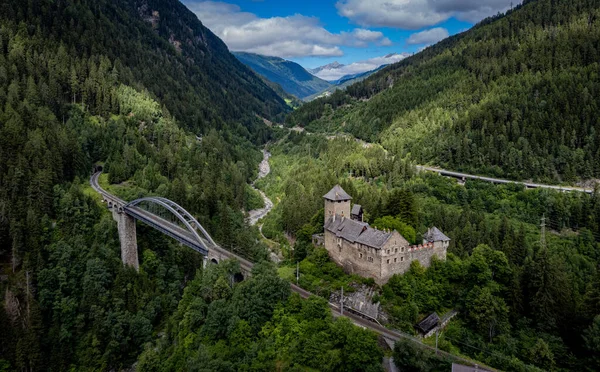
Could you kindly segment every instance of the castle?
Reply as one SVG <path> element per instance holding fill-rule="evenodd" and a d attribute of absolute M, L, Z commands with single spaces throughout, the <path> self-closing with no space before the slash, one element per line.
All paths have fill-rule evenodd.
<path fill-rule="evenodd" d="M 370 227 L 368 223 L 362 222 L 362 207 L 355 204 L 351 211 L 351 197 L 337 184 L 324 197 L 324 207 L 325 215 L 323 244 L 329 253 L 330 257 L 338 264 L 344 267 L 346 272 L 373 278 L 379 284 L 385 284 L 393 274 L 401 274 L 408 270 L 412 261 L 418 260 L 422 266 L 426 267 L 430 266 L 431 258 L 435 256 L 442 260 L 446 260 L 446 254 L 450 239 L 435 227 L 430 228 L 424 235 L 423 244 L 412 245 L 401 235 L 396 231 L 383 231 Z"/>

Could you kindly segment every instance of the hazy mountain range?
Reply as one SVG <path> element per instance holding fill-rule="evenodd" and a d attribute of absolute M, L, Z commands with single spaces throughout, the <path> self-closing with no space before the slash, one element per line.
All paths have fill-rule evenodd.
<path fill-rule="evenodd" d="M 335 83 L 343 80 L 347 80 L 365 73 L 376 70 L 382 66 L 392 64 L 400 61 L 409 56 L 411 54 L 405 53 L 392 53 L 387 55 L 356 62 L 347 65 L 336 62 L 308 70 L 314 75 L 324 80 Z"/>
<path fill-rule="evenodd" d="M 277 84 L 287 93 L 295 96 L 303 100 L 310 100 L 316 97 L 330 93 L 338 89 L 343 89 L 347 86 L 360 81 L 385 66 L 399 61 L 407 57 L 407 53 L 400 54 L 394 53 L 345 65 L 336 61 L 313 69 L 306 69 L 297 63 L 280 58 L 244 52 L 232 52 L 238 59 L 267 80 Z"/>

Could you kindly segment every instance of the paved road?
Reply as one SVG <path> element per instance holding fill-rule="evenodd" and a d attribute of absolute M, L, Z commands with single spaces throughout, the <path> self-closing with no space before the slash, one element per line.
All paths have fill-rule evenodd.
<path fill-rule="evenodd" d="M 419 165 L 415 165 L 418 170 L 435 172 L 445 176 L 461 179 L 479 180 L 496 184 L 509 184 L 514 183 L 523 185 L 528 188 L 541 188 L 567 192 L 582 192 L 591 194 L 595 191 L 593 189 L 577 187 L 551 185 L 516 181 L 476 175 L 452 171 L 439 168 Z M 339 137 L 352 138 L 366 148 L 374 145 L 373 143 L 367 142 L 347 134 L 338 134 L 326 137 L 331 140 Z"/>
<path fill-rule="evenodd" d="M 528 188 L 541 188 L 550 189 L 567 192 L 584 192 L 590 194 L 594 193 L 594 190 L 585 188 L 565 186 L 561 186 L 515 181 L 475 175 L 447 170 L 438 168 L 419 165 L 415 167 L 419 170 L 439 173 L 440 175 L 462 179 L 479 180 L 496 184 L 509 184 L 513 183 L 523 185 Z"/>

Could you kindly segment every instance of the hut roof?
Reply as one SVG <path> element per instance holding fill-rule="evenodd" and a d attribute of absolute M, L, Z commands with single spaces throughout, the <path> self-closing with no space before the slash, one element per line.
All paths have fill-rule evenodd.
<path fill-rule="evenodd" d="M 428 316 L 420 322 L 415 325 L 415 328 L 422 333 L 425 334 L 432 330 L 434 328 L 439 324 L 440 319 L 437 313 L 434 312 Z"/>

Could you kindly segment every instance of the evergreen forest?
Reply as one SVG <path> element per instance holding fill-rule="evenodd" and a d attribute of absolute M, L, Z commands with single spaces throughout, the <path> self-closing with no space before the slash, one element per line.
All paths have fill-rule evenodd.
<path fill-rule="evenodd" d="M 409 157 L 418 164 L 430 164 L 478 174 L 504 177 L 519 180 L 529 179 L 553 182 L 572 182 L 600 177 L 600 136 L 598 131 L 600 32 L 600 2 L 592 0 L 559 1 L 555 0 L 527 0 L 506 14 L 486 19 L 468 31 L 448 38 L 400 62 L 387 67 L 366 79 L 328 97 L 309 102 L 285 119 L 289 126 L 298 125 L 314 131 L 343 131 L 370 142 L 381 142 L 388 150 L 401 157 Z"/>
<path fill-rule="evenodd" d="M 391 358 L 402 371 L 447 371 L 458 360 L 509 371 L 600 371 L 600 189 L 590 194 L 469 181 L 465 183 L 417 170 L 417 163 L 488 175 L 563 185 L 600 179 L 599 75 L 600 3 L 595 0 L 530 0 L 426 49 L 328 97 L 303 104 L 238 61 L 223 42 L 178 0 L 0 0 L 0 371 L 127 370 L 154 371 L 383 371 L 383 361 Z M 384 285 L 348 273 L 331 261 L 326 250 L 312 245 L 312 235 L 323 232 L 323 195 L 338 182 L 365 211 L 365 220 L 377 228 L 398 230 L 409 242 L 418 244 L 427 228 L 435 225 L 451 238 L 447 261 L 434 260 L 428 269 L 414 263 L 406 274 L 394 276 Z M 93 170 L 103 167 L 99 182 L 104 189 L 128 201 L 149 196 L 165 197 L 185 207 L 220 245 L 255 263 L 245 281 L 234 280 L 243 270 L 233 259 L 205 266 L 203 256 L 142 223 L 136 224 L 140 271 L 122 264 L 118 229 L 110 209 L 88 182 Z M 385 325 L 408 336 L 391 347 L 371 329 L 356 327 L 348 317 L 335 317 L 329 303 L 340 289 L 350 293 L 368 287 L 386 317 Z M 459 312 L 439 336 L 438 355 L 432 338 L 416 341 L 414 324 L 435 311 L 440 314 Z M 247 222 L 248 211 L 265 206 L 256 186 L 274 202 L 274 209 L 254 227 Z M 255 182 L 264 148 L 271 152 L 271 173 Z M 314 295 L 303 299 L 289 284 L 294 282 Z"/>

